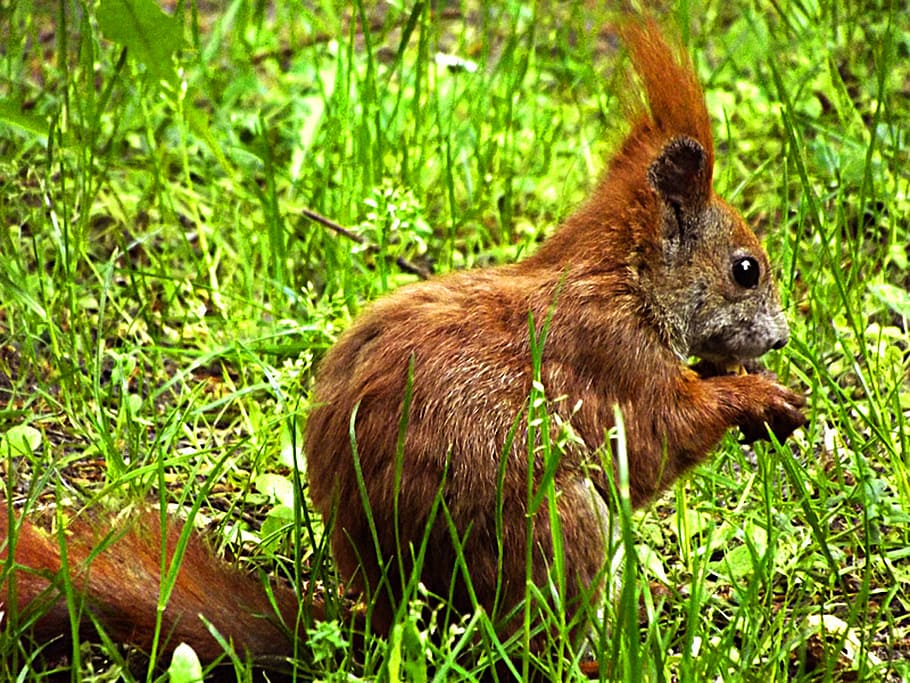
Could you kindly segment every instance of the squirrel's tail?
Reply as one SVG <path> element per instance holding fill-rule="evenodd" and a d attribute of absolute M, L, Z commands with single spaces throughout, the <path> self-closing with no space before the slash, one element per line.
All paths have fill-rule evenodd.
<path fill-rule="evenodd" d="M 10 516 L 10 509 L 1 497 L 0 501 L 0 630 L 14 614 L 17 621 L 34 620 L 31 631 L 38 642 L 68 641 L 72 630 L 71 606 L 78 610 L 80 635 L 87 637 L 98 626 L 115 642 L 128 643 L 150 654 L 157 632 L 157 654 L 167 654 L 182 642 L 191 646 L 203 662 L 211 662 L 225 653 L 214 632 L 239 654 L 258 658 L 282 657 L 293 653 L 294 639 L 305 621 L 324 619 L 324 605 L 317 603 L 307 606 L 307 615 L 300 614 L 300 601 L 290 587 L 275 584 L 268 588 L 258 579 L 244 574 L 215 557 L 199 534 L 168 518 L 163 524 L 161 514 L 151 510 L 114 525 L 78 519 L 67 527 L 63 554 L 59 537 L 45 532 L 30 522 Z M 68 604 L 65 586 L 72 588 Z"/>

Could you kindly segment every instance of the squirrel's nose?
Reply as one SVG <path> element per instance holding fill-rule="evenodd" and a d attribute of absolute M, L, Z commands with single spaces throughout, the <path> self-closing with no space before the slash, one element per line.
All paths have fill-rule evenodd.
<path fill-rule="evenodd" d="M 780 350 L 788 343 L 789 335 L 788 333 L 785 333 L 775 341 L 772 345 L 772 349 L 776 350 Z"/>

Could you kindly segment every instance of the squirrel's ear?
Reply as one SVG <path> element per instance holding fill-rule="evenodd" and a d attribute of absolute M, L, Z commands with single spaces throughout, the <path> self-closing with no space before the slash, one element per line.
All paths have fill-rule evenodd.
<path fill-rule="evenodd" d="M 657 158 L 648 169 L 647 175 L 650 185 L 673 210 L 684 214 L 700 209 L 707 201 L 710 190 L 710 171 L 707 167 L 707 155 L 703 146 L 693 138 L 686 136 L 680 136 L 668 142 Z"/>

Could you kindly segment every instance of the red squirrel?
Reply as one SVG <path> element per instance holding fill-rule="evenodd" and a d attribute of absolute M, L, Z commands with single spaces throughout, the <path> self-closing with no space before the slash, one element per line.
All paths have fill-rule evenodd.
<path fill-rule="evenodd" d="M 592 195 L 533 255 L 516 264 L 454 273 L 404 287 L 370 305 L 330 349 L 317 372 L 305 440 L 310 495 L 317 510 L 331 523 L 333 555 L 341 578 L 370 602 L 371 629 L 387 634 L 401 595 L 401 577 L 412 571 L 411 553 L 430 540 L 419 578 L 431 593 L 446 598 L 461 613 L 479 606 L 501 618 L 524 600 L 528 575 L 545 594 L 555 546 L 546 507 L 528 522 L 529 489 L 541 485 L 543 465 L 528 456 L 528 400 L 535 380 L 531 338 L 546 329 L 538 374 L 554 429 L 570 430 L 552 479 L 561 529 L 566 581 L 565 610 L 578 610 L 577 596 L 595 594 L 608 555 L 600 517 L 609 500 L 612 473 L 601 467 L 618 406 L 625 425 L 631 504 L 639 507 L 708 455 L 729 428 L 739 427 L 749 441 L 773 435 L 781 441 L 803 424 L 805 400 L 764 371 L 725 374 L 720 368 L 743 364 L 787 343 L 788 331 L 765 251 L 739 214 L 712 191 L 714 153 L 710 123 L 701 89 L 685 52 L 667 45 L 653 21 L 632 21 L 620 29 L 645 98 L 630 116 L 630 129 Z M 239 650 L 255 656 L 290 654 L 299 605 L 292 590 L 276 586 L 273 595 L 283 626 L 258 580 L 236 573 L 210 554 L 193 535 L 164 615 L 165 651 L 185 640 L 207 661 L 222 651 L 198 617 L 202 615 Z M 148 648 L 155 617 L 161 560 L 160 515 L 150 514 L 132 525 L 103 552 L 87 560 L 99 536 L 85 521 L 68 529 L 68 563 L 89 610 L 113 638 Z M 26 612 L 60 569 L 58 542 L 21 520 L 14 548 L 15 589 L 18 612 Z M 36 625 L 40 635 L 69 633 L 69 615 L 64 602 L 44 595 L 50 610 Z M 182 530 L 177 524 L 168 530 L 168 547 L 174 547 Z M 5 581 L 0 599 L 6 605 L 14 594 Z M 4 510 L 0 517 L 4 538 L 10 521 Z M 465 564 L 458 570 L 455 536 Z M 516 627 L 503 617 L 505 636 Z M 694 369 L 687 364 L 690 357 L 703 359 Z M 310 616 L 323 618 L 318 603 Z"/>

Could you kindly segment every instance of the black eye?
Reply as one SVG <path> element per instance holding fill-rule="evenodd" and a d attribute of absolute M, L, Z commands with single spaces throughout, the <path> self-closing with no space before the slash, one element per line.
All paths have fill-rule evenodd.
<path fill-rule="evenodd" d="M 750 289 L 755 288 L 758 284 L 760 277 L 760 266 L 756 259 L 750 256 L 737 259 L 733 264 L 732 269 L 732 275 L 737 284 L 745 288 Z"/>

